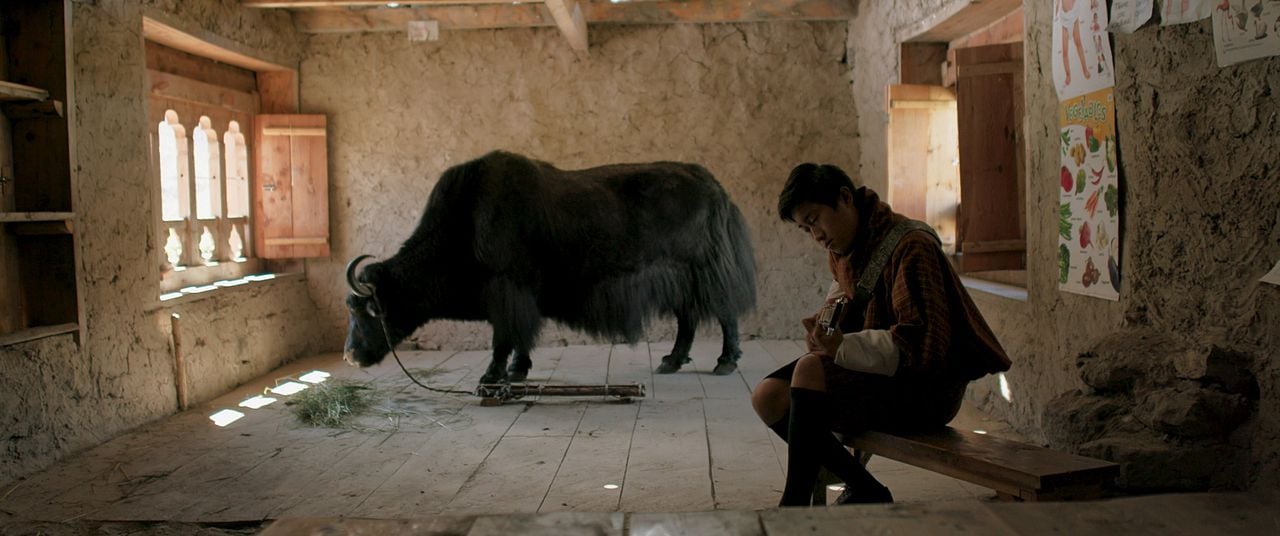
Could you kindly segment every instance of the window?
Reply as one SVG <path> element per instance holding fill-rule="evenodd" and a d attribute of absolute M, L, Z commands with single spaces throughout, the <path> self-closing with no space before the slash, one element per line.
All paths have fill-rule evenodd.
<path fill-rule="evenodd" d="M 297 259 L 329 256 L 327 156 L 327 121 L 324 115 L 298 114 L 297 71 L 284 64 L 215 45 L 181 29 L 144 16 L 142 21 L 148 84 L 148 111 L 156 213 L 154 261 L 160 275 L 161 300 L 245 282 L 271 279 L 267 276 L 250 276 L 268 269 L 298 270 Z"/>
<path fill-rule="evenodd" d="M 241 129 L 252 122 L 257 110 L 254 73 L 147 42 L 150 113 L 154 127 L 152 150 L 159 204 L 157 236 L 162 295 L 172 296 L 184 289 L 199 289 L 221 280 L 236 279 L 262 270 L 250 247 L 251 225 L 249 161 L 252 147 Z"/>
<path fill-rule="evenodd" d="M 1025 287 L 1026 225 L 1022 78 L 1023 10 L 1019 7 L 997 11 L 1003 4 L 972 5 L 901 44 L 901 84 L 889 87 L 889 199 L 895 208 L 902 207 L 907 215 L 928 222 L 938 231 L 962 274 Z"/>

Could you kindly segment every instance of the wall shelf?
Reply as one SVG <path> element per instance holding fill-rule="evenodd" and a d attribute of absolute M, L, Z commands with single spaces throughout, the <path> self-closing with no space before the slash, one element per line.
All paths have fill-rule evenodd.
<path fill-rule="evenodd" d="M 0 223 L 23 222 L 46 222 L 69 221 L 74 219 L 74 212 L 0 212 Z"/>
<path fill-rule="evenodd" d="M 37 327 L 0 335 L 0 347 L 36 340 L 58 335 L 67 334 L 74 334 L 78 332 L 79 326 L 75 323 L 66 323 L 57 325 Z"/>
<path fill-rule="evenodd" d="M 0 212 L 0 337 L 14 336 L 19 341 L 75 330 L 72 326 L 85 324 L 79 284 L 73 198 L 75 176 L 74 105 L 74 70 L 68 54 L 72 51 L 70 36 L 71 0 L 50 0 L 38 2 L 6 2 L 0 32 L 0 111 L 5 115 L 0 124 L 0 140 L 9 146 L 0 149 Z"/>
<path fill-rule="evenodd" d="M 34 87 L 24 85 L 5 81 L 0 81 L 0 101 L 43 101 L 49 97 L 48 91 Z"/>

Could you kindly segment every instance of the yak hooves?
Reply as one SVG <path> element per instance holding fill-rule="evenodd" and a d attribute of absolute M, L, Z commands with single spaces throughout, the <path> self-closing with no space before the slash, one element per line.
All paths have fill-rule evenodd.
<path fill-rule="evenodd" d="M 498 384 L 509 383 L 508 374 L 504 367 L 490 365 L 487 369 L 485 373 L 481 378 L 479 384 Z"/>
<path fill-rule="evenodd" d="M 672 355 L 663 356 L 661 363 L 655 372 L 659 374 L 667 374 L 677 372 L 683 365 L 692 361 L 690 357 L 686 356 L 679 357 Z"/>
<path fill-rule="evenodd" d="M 715 375 L 722 376 L 731 374 L 737 370 L 737 365 L 736 361 L 719 360 L 712 372 Z"/>
<path fill-rule="evenodd" d="M 512 366 L 507 369 L 507 380 L 512 383 L 520 383 L 526 381 L 528 374 L 528 369 L 522 369 Z"/>

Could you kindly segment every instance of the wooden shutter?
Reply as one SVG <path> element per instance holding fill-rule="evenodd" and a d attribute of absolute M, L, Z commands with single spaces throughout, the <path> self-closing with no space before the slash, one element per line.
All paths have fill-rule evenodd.
<path fill-rule="evenodd" d="M 328 194 L 327 167 L 326 118 L 322 115 L 298 115 L 269 114 L 255 116 L 254 130 L 256 155 L 253 191 L 254 213 L 254 239 L 258 257 L 273 259 L 329 256 Z"/>
<path fill-rule="evenodd" d="M 959 177 L 955 162 L 957 155 L 956 98 L 951 90 L 939 86 L 902 84 L 888 86 L 889 130 L 888 162 L 889 188 L 887 199 L 896 211 L 929 224 L 937 231 L 947 250 L 953 250 L 955 242 L 956 210 L 959 199 Z"/>
<path fill-rule="evenodd" d="M 1025 269 L 1025 195 L 1021 125 L 1023 113 L 1023 83 L 1022 42 L 957 49 L 956 54 L 961 203 L 958 220 L 962 272 Z"/>

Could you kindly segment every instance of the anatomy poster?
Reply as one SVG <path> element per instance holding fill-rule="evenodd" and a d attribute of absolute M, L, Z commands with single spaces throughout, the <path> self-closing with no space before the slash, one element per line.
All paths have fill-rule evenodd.
<path fill-rule="evenodd" d="M 1060 102 L 1059 113 L 1061 166 L 1059 177 L 1059 221 L 1058 276 L 1059 288 L 1064 291 L 1118 301 L 1121 281 L 1119 187 L 1113 88 L 1104 89 Z"/>
<path fill-rule="evenodd" d="M 1112 0 L 1110 15 L 1110 22 L 1107 28 L 1109 32 L 1128 33 L 1133 33 L 1152 17 L 1154 0 Z"/>
<path fill-rule="evenodd" d="M 1161 0 L 1161 25 L 1166 26 L 1193 22 L 1205 19 L 1211 15 L 1214 5 L 1223 0 Z"/>
<path fill-rule="evenodd" d="M 1271 56 L 1280 55 L 1280 0 L 1220 0 L 1213 12 L 1213 31 L 1218 65 L 1222 67 L 1250 60 Z"/>
<path fill-rule="evenodd" d="M 1274 285 L 1280 285 L 1280 262 L 1276 262 L 1278 263 L 1266 274 L 1259 280 Z"/>
<path fill-rule="evenodd" d="M 1053 38 L 1053 54 L 1051 60 L 1053 77 L 1060 101 L 1066 100 L 1114 86 L 1113 62 L 1107 26 L 1108 20 L 1106 0 L 1055 0 Z"/>

